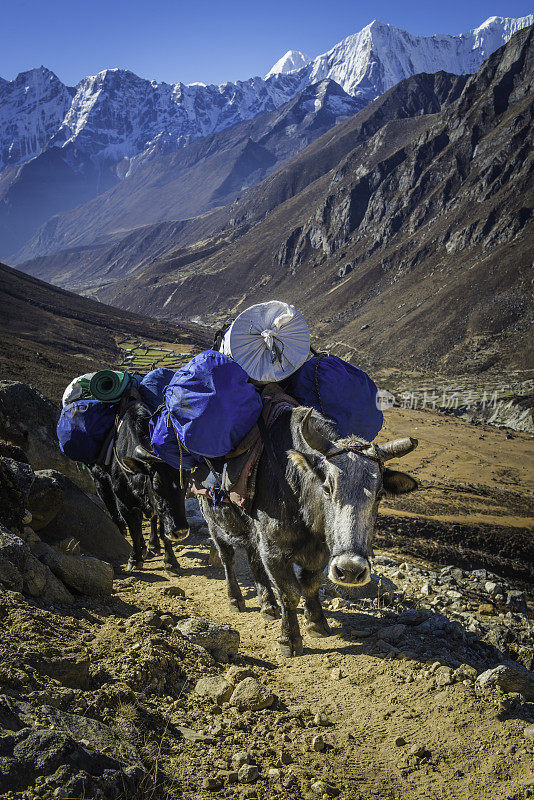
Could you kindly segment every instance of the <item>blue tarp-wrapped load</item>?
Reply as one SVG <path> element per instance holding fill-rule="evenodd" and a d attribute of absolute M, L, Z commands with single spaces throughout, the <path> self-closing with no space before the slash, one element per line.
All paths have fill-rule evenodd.
<path fill-rule="evenodd" d="M 57 427 L 57 435 L 61 451 L 70 459 L 90 465 L 95 464 L 103 454 L 104 447 L 113 434 L 114 425 L 122 397 L 137 388 L 139 395 L 152 413 L 162 404 L 165 388 L 174 376 L 174 372 L 169 369 L 160 368 L 150 372 L 142 379 L 140 375 L 110 370 L 102 370 L 79 377 L 73 380 L 64 393 L 63 407 Z"/>
<path fill-rule="evenodd" d="M 335 356 L 315 356 L 306 361 L 298 370 L 291 375 L 285 384 L 285 390 L 301 404 L 313 407 L 335 423 L 340 436 L 356 435 L 368 441 L 372 441 L 383 426 L 383 415 L 377 400 L 377 386 L 365 372 Z"/>
<path fill-rule="evenodd" d="M 153 452 L 172 466 L 191 469 L 205 457 L 212 458 L 223 456 L 232 451 L 255 424 L 262 410 L 261 398 L 243 369 L 230 358 L 214 350 L 207 350 L 195 357 L 185 366 L 176 372 L 165 391 L 165 408 L 151 420 L 151 443 Z"/>
<path fill-rule="evenodd" d="M 143 401 L 153 413 L 164 403 L 164 393 L 166 388 L 174 377 L 174 371 L 168 368 L 157 368 L 148 373 L 140 382 L 137 388 Z"/>
<path fill-rule="evenodd" d="M 90 465 L 96 463 L 106 442 L 113 428 L 117 411 L 117 405 L 104 402 L 90 398 L 73 401 L 65 406 L 62 410 L 57 426 L 57 435 L 61 451 L 70 459 Z"/>

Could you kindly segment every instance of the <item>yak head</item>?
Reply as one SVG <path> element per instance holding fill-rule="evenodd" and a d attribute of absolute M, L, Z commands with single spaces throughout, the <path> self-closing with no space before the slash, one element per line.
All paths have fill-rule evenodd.
<path fill-rule="evenodd" d="M 328 576 L 333 583 L 347 585 L 365 585 L 371 577 L 370 556 L 372 552 L 372 539 L 380 500 L 387 494 L 399 495 L 417 489 L 417 483 L 410 475 L 383 466 L 386 460 L 404 455 L 417 447 L 418 441 L 412 438 L 400 439 L 377 447 L 353 436 L 343 439 L 336 438 L 334 427 L 312 409 L 297 408 L 292 413 L 292 437 L 295 447 L 288 452 L 290 467 L 289 477 L 292 484 L 298 483 L 302 516 L 307 526 L 314 534 L 324 538 L 330 554 Z"/>

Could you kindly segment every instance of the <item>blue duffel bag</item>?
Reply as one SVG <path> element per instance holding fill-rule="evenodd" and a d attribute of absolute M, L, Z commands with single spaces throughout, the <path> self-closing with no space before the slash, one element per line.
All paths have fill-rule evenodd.
<path fill-rule="evenodd" d="M 377 386 L 364 371 L 335 356 L 314 356 L 307 361 L 287 379 L 284 385 L 287 392 L 303 405 L 313 407 L 335 423 L 340 437 L 355 435 L 371 442 L 381 429 L 383 424 L 383 415 L 377 400 Z"/>
<path fill-rule="evenodd" d="M 168 437 L 171 425 L 177 438 L 188 453 L 201 457 L 215 458 L 226 455 L 236 447 L 255 424 L 262 410 L 262 401 L 254 386 L 250 383 L 246 372 L 232 359 L 214 350 L 207 350 L 194 357 L 187 365 L 177 371 L 165 391 L 165 406 L 168 416 L 163 423 L 163 415 L 154 422 L 151 442 L 153 451 L 165 460 L 165 452 L 169 445 Z"/>
<path fill-rule="evenodd" d="M 57 426 L 57 436 L 61 452 L 70 459 L 90 465 L 95 464 L 114 425 L 118 406 L 93 399 L 80 399 L 66 405 L 62 410 Z"/>
<path fill-rule="evenodd" d="M 153 413 L 164 403 L 164 393 L 166 388 L 175 375 L 174 370 L 167 368 L 158 368 L 151 371 L 145 376 L 142 379 L 138 385 L 138 390 L 143 401 Z"/>
<path fill-rule="evenodd" d="M 193 470 L 203 460 L 200 456 L 189 452 L 183 447 L 179 446 L 176 434 L 174 429 L 167 409 L 163 406 L 157 413 L 153 415 L 149 421 L 149 428 L 151 439 L 151 446 L 153 453 L 175 469 Z"/>

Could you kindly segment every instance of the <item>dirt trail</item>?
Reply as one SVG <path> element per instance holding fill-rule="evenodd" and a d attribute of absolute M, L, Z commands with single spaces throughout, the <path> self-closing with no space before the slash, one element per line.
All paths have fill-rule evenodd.
<path fill-rule="evenodd" d="M 191 543 L 179 549 L 183 577 L 170 579 L 186 591 L 189 613 L 235 627 L 241 634 L 240 654 L 291 710 L 298 706 L 327 714 L 333 725 L 317 731 L 288 724 L 285 746 L 294 760 L 289 772 L 328 781 L 341 789 L 341 797 L 353 800 L 373 797 L 400 800 L 428 798 L 448 800 L 462 799 L 523 800 L 534 787 L 533 746 L 521 736 L 526 722 L 520 719 L 499 719 L 493 702 L 477 695 L 472 682 L 437 687 L 427 665 L 438 660 L 445 664 L 440 647 L 430 640 L 426 662 L 411 659 L 409 652 L 393 658 L 372 653 L 365 632 L 371 615 L 350 610 L 326 610 L 334 635 L 324 640 L 305 638 L 305 654 L 289 661 L 278 655 L 276 640 L 279 633 L 279 621 L 266 622 L 260 614 L 257 599 L 244 560 L 238 560 L 238 575 L 247 603 L 247 611 L 240 614 L 228 608 L 222 569 L 208 566 L 209 544 Z M 159 560 L 150 561 L 135 586 L 135 595 L 156 608 L 172 609 L 172 601 L 161 596 L 163 576 Z M 329 748 L 324 753 L 312 752 L 310 745 L 312 734 L 322 733 Z M 244 748 L 268 745 L 250 734 Z M 420 747 L 429 752 L 422 760 L 412 753 Z M 257 797 L 277 798 L 275 786 L 271 793 Z M 395 743 L 401 736 L 405 744 Z"/>
<path fill-rule="evenodd" d="M 288 724 L 285 738 L 294 763 L 287 769 L 311 781 L 323 778 L 341 789 L 341 797 L 353 800 L 374 797 L 395 800 L 443 799 L 521 800 L 534 794 L 533 745 L 523 738 L 524 719 L 500 713 L 488 695 L 481 696 L 470 681 L 440 687 L 428 667 L 437 660 L 446 665 L 440 641 L 429 638 L 424 659 L 402 650 L 396 655 L 377 653 L 368 634 L 376 620 L 377 610 L 366 612 L 353 609 L 325 609 L 334 635 L 324 640 L 305 638 L 305 654 L 289 661 L 278 655 L 279 621 L 266 622 L 261 614 L 245 561 L 238 559 L 237 572 L 248 605 L 245 614 L 229 609 L 222 569 L 208 566 L 209 544 L 197 538 L 178 549 L 183 576 L 171 580 L 185 590 L 191 614 L 236 627 L 241 635 L 240 653 L 289 708 L 302 707 L 327 714 L 333 725 L 319 731 Z M 526 435 L 514 434 L 511 440 L 505 432 L 429 412 L 397 409 L 387 414 L 380 440 L 406 435 L 419 437 L 420 446 L 401 463 L 424 483 L 422 492 L 384 507 L 385 516 L 413 517 L 482 523 L 493 517 L 506 527 L 532 525 L 533 443 Z M 161 607 L 161 563 L 148 561 L 146 574 L 140 577 L 135 589 L 155 608 Z M 329 747 L 324 753 L 312 752 L 310 742 L 312 733 L 322 733 Z M 246 746 L 266 747 L 251 734 Z M 428 751 L 422 759 L 413 752 L 418 749 Z M 259 797 L 287 796 L 273 791 Z"/>

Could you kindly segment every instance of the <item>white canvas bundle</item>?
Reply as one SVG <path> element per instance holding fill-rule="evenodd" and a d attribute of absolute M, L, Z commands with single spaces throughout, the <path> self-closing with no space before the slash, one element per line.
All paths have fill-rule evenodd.
<path fill-rule="evenodd" d="M 72 402 L 81 398 L 83 394 L 84 388 L 80 382 L 83 380 L 88 383 L 95 373 L 91 372 L 74 378 L 65 390 L 62 399 L 62 405 L 63 407 Z"/>
<path fill-rule="evenodd" d="M 307 360 L 310 350 L 310 336 L 308 327 L 302 315 L 292 306 L 280 301 L 272 301 L 254 305 L 242 312 L 235 320 L 224 336 L 220 349 L 222 353 L 233 358 L 254 380 L 263 383 L 282 380 L 290 375 Z"/>

